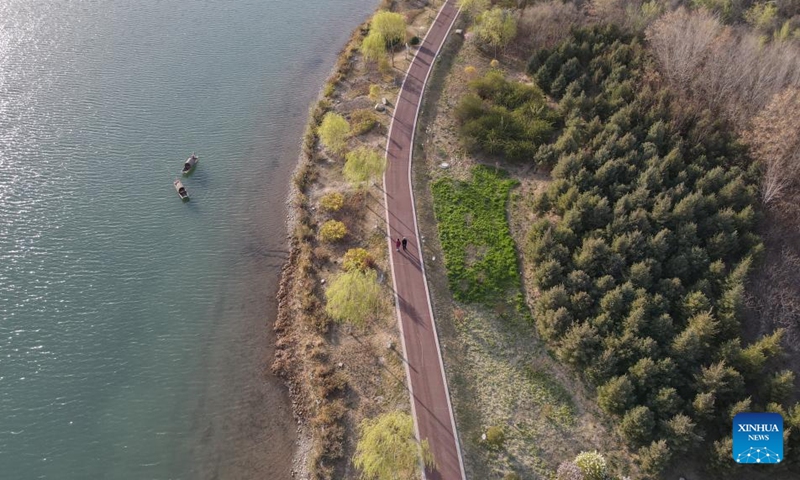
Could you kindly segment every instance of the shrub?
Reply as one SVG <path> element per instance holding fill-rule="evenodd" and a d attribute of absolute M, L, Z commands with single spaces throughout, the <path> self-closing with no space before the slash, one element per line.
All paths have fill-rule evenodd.
<path fill-rule="evenodd" d="M 331 82 L 329 82 L 325 84 L 323 92 L 323 96 L 326 97 L 332 97 L 335 91 L 335 84 Z"/>
<path fill-rule="evenodd" d="M 344 204 L 344 197 L 341 193 L 337 192 L 331 192 L 326 194 L 321 197 L 319 202 L 320 208 L 324 211 L 335 212 L 341 209 Z"/>
<path fill-rule="evenodd" d="M 378 117 L 371 109 L 360 109 L 354 111 L 351 115 L 350 119 L 352 124 L 351 131 L 352 135 L 359 136 L 367 133 L 373 129 L 374 127 L 378 125 Z"/>
<path fill-rule="evenodd" d="M 381 99 L 381 88 L 379 85 L 373 84 L 369 86 L 369 97 L 372 101 L 377 102 Z"/>
<path fill-rule="evenodd" d="M 347 235 L 347 229 L 343 222 L 335 220 L 328 220 L 320 227 L 319 234 L 320 240 L 324 242 L 331 243 L 342 240 Z"/>
<path fill-rule="evenodd" d="M 486 436 L 486 441 L 491 447 L 496 448 L 501 448 L 505 440 L 505 434 L 502 428 L 497 426 L 492 426 L 487 429 Z"/>
<path fill-rule="evenodd" d="M 538 87 L 515 82 L 508 82 L 498 70 L 489 71 L 484 77 L 470 81 L 470 88 L 473 94 L 464 95 L 456 108 L 455 116 L 461 126 L 460 130 L 462 143 L 468 150 L 504 155 L 514 160 L 531 160 L 537 152 L 538 146 L 549 138 L 558 117 L 546 104 L 544 95 Z"/>
<path fill-rule="evenodd" d="M 357 248 L 353 249 L 349 249 L 345 254 L 343 258 L 343 267 L 346 271 L 355 270 L 365 271 L 373 265 L 374 261 L 368 251 L 362 248 Z"/>
<path fill-rule="evenodd" d="M 409 40 L 409 44 L 412 46 L 414 46 L 419 45 L 421 40 L 420 39 L 418 36 L 414 36 Z"/>
<path fill-rule="evenodd" d="M 582 452 L 575 457 L 574 464 L 579 467 L 584 476 L 585 480 L 605 480 L 607 476 L 607 467 L 605 458 L 595 450 L 591 452 Z"/>
<path fill-rule="evenodd" d="M 318 130 L 319 137 L 324 146 L 333 152 L 340 155 L 346 150 L 348 137 L 350 132 L 350 126 L 346 119 L 340 115 L 332 112 L 326 113 Z"/>
<path fill-rule="evenodd" d="M 383 174 L 386 164 L 383 154 L 373 148 L 362 146 L 352 151 L 346 155 L 346 162 L 343 168 L 343 174 L 350 182 L 354 183 L 363 182 L 378 177 Z"/>

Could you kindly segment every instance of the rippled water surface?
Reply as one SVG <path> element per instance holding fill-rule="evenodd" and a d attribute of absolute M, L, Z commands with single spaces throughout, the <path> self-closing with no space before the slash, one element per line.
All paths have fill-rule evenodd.
<path fill-rule="evenodd" d="M 287 479 L 295 436 L 287 396 L 280 382 L 268 374 L 277 278 L 285 256 L 284 201 L 308 107 L 350 32 L 376 6 L 376 0 L 1 0 L 0 5 L 0 477 L 78 479 L 202 478 Z M 201 157 L 198 169 L 184 181 L 192 200 L 181 204 L 172 185 L 184 160 L 193 150 Z"/>

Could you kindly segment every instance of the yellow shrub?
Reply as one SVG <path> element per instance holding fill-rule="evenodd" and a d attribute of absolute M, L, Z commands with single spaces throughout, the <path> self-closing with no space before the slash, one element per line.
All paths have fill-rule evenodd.
<path fill-rule="evenodd" d="M 360 248 L 353 249 L 349 249 L 345 254 L 343 260 L 343 268 L 348 271 L 355 270 L 365 271 L 373 265 L 373 259 L 367 250 Z"/>
<path fill-rule="evenodd" d="M 330 243 L 339 241 L 345 237 L 347 233 L 347 229 L 343 222 L 333 220 L 328 220 L 320 227 L 319 236 L 321 241 Z"/>
<path fill-rule="evenodd" d="M 341 209 L 344 203 L 344 197 L 341 193 L 337 192 L 332 192 L 324 195 L 320 198 L 319 204 L 320 208 L 324 211 L 335 212 Z"/>
<path fill-rule="evenodd" d="M 372 101 L 377 102 L 380 100 L 381 96 L 381 89 L 379 85 L 373 84 L 369 86 L 369 97 Z"/>

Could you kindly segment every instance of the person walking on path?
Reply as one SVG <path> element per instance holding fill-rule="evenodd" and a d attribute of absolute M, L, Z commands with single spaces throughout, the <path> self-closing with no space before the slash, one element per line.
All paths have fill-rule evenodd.
<path fill-rule="evenodd" d="M 400 238 L 397 238 L 395 242 L 396 250 L 398 252 L 400 251 L 401 243 L 401 242 Z"/>
<path fill-rule="evenodd" d="M 406 237 L 403 237 L 402 241 L 402 245 L 403 251 L 407 251 L 407 245 L 408 241 L 407 241 Z"/>

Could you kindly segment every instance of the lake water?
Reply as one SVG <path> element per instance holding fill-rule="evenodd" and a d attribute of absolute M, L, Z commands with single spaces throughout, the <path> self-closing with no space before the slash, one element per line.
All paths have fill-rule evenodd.
<path fill-rule="evenodd" d="M 0 5 L 0 477 L 5 479 L 288 478 L 296 433 L 284 386 L 270 374 L 277 279 L 287 254 L 284 203 L 308 108 L 350 33 L 378 4 L 373 0 L 1 0 Z M 201 159 L 196 171 L 184 180 L 192 201 L 182 204 L 172 186 L 185 158 L 194 151 Z"/>

